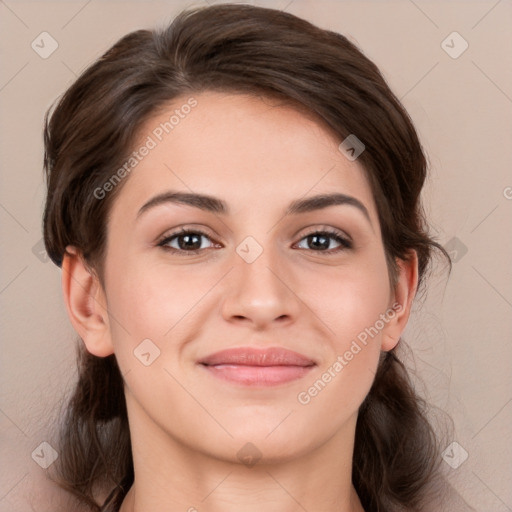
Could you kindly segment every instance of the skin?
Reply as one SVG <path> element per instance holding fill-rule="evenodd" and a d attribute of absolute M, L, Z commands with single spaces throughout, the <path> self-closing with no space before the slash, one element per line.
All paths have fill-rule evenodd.
<path fill-rule="evenodd" d="M 406 325 L 417 284 L 417 260 L 413 251 L 408 262 L 400 261 L 397 285 L 391 288 L 374 197 L 359 161 L 350 161 L 337 149 L 341 141 L 318 119 L 278 102 L 247 95 L 206 92 L 194 95 L 199 104 L 133 169 L 115 200 L 109 219 L 103 286 L 75 248 L 69 247 L 63 263 L 63 289 L 70 320 L 91 354 L 102 357 L 115 353 L 124 378 L 136 479 L 120 511 L 124 512 L 162 511 L 237 512 L 314 510 L 318 512 L 359 512 L 363 510 L 350 478 L 357 411 L 371 387 L 381 351 L 393 349 Z M 283 347 L 315 359 L 317 366 L 301 379 L 269 388 L 244 387 L 217 379 L 196 364 L 198 359 L 221 349 L 244 346 Z M 396 301 L 403 307 L 306 406 L 297 400 L 350 346 L 359 333 L 374 324 Z M 186 205 L 166 203 L 147 210 L 137 219 L 137 211 L 152 197 L 170 189 L 211 195 L 226 200 L 231 211 L 229 216 L 208 212 Z M 368 210 L 369 220 L 354 205 L 336 205 L 311 212 L 284 216 L 284 212 L 290 201 L 318 194 L 340 192 L 358 199 Z M 199 255 L 169 253 L 157 245 L 161 238 L 184 225 L 205 231 Z M 340 244 L 331 238 L 327 250 L 308 242 L 307 235 L 328 227 L 352 238 L 353 248 L 332 253 Z M 182 97 L 143 125 L 136 148 L 189 97 Z M 137 345 L 148 338 L 160 349 L 160 355 L 147 367 L 133 355 Z M 248 235 L 254 238 L 264 251 L 250 264 L 235 251 Z M 255 466 L 246 465 L 236 453 L 250 441 L 261 457 Z M 178 238 L 169 244 L 179 249 Z"/>

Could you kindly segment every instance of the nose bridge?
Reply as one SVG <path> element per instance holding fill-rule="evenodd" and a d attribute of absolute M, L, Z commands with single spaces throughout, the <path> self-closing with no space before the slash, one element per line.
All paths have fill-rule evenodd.
<path fill-rule="evenodd" d="M 290 272 L 286 271 L 286 262 L 282 261 L 283 256 L 275 245 L 271 236 L 266 236 L 261 242 L 252 236 L 248 236 L 236 246 L 233 263 L 234 268 L 230 275 L 223 306 L 223 313 L 226 318 L 243 317 L 256 323 L 263 324 L 285 316 L 290 317 L 294 316 L 297 312 L 296 298 L 287 284 Z"/>
<path fill-rule="evenodd" d="M 263 293 L 274 294 L 282 291 L 284 276 L 279 276 L 280 269 L 285 267 L 280 260 L 282 257 L 271 236 L 267 236 L 262 240 L 262 236 L 258 237 L 261 242 L 254 237 L 250 235 L 240 242 L 236 248 L 237 257 L 235 259 L 237 270 L 241 280 L 238 286 L 246 284 L 259 293 Z"/>

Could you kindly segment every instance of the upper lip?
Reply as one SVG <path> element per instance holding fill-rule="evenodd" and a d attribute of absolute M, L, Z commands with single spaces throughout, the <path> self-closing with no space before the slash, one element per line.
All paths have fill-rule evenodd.
<path fill-rule="evenodd" d="M 200 360 L 199 363 L 206 365 L 216 365 L 227 364 L 251 366 L 297 366 L 306 367 L 316 364 L 313 360 L 303 355 L 293 351 L 278 347 L 274 347 L 263 349 L 258 349 L 251 347 L 242 347 L 240 348 L 233 348 L 220 351 L 212 354 Z"/>

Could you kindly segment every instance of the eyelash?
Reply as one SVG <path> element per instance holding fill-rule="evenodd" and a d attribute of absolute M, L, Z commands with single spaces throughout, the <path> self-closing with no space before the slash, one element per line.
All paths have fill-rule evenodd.
<path fill-rule="evenodd" d="M 172 240 L 180 236 L 193 234 L 203 236 L 213 241 L 209 235 L 200 230 L 185 229 L 183 227 L 182 229 L 166 236 L 157 243 L 157 246 L 161 247 L 165 250 L 172 253 L 184 253 L 194 255 L 207 249 L 202 249 L 186 250 L 173 248 L 166 245 Z M 341 251 L 354 248 L 352 242 L 346 238 L 344 238 L 336 231 L 329 229 L 325 229 L 308 233 L 301 238 L 299 242 L 310 236 L 315 235 L 326 236 L 334 240 L 340 244 L 338 248 L 325 251 L 321 250 L 317 251 L 310 249 L 306 249 L 314 252 L 323 253 L 330 255 L 336 254 Z"/>

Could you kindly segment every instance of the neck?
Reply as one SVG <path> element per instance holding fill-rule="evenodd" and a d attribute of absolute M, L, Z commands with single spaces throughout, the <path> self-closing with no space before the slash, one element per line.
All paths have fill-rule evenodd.
<path fill-rule="evenodd" d="M 132 402 L 129 406 L 130 427 L 135 480 L 121 507 L 119 512 L 146 512 L 153 509 L 162 512 L 258 512 L 266 509 L 278 512 L 295 512 L 299 510 L 321 512 L 364 512 L 351 480 L 352 470 L 353 445 L 357 416 L 352 417 L 321 446 L 304 446 L 299 454 L 286 444 L 286 438 L 280 438 L 279 443 L 274 443 L 265 438 L 254 442 L 261 450 L 261 457 L 255 465 L 246 465 L 239 460 L 236 454 L 245 443 L 240 441 L 232 441 L 233 446 L 219 446 L 219 442 L 213 443 L 211 451 L 199 448 L 174 437 L 159 427 L 140 410 L 133 414 L 136 405 Z"/>
<path fill-rule="evenodd" d="M 327 508 L 312 509 L 310 502 L 314 503 L 315 499 L 308 499 L 308 506 L 304 506 L 301 501 L 292 496 L 284 486 L 269 474 L 266 488 L 270 488 L 273 482 L 274 487 L 281 489 L 279 502 L 286 498 L 287 504 L 278 509 L 272 507 L 276 500 L 270 501 L 259 498 L 258 494 L 238 493 L 239 497 L 243 495 L 242 499 L 236 501 L 226 499 L 230 488 L 225 489 L 225 493 L 219 492 L 214 499 L 209 495 L 199 498 L 188 500 L 189 505 L 184 507 L 184 503 L 170 497 L 166 504 L 159 504 L 157 509 L 167 512 L 180 512 L 184 511 L 191 512 L 211 512 L 231 510 L 258 511 L 268 508 L 265 504 L 280 512 L 294 512 L 300 509 L 305 511 L 312 510 L 326 512 L 365 512 L 365 511 L 353 486 L 352 485 L 347 496 L 334 503 L 326 504 Z M 138 489 L 136 481 L 129 491 L 120 508 L 120 512 L 140 512 L 144 510 L 148 510 L 148 506 L 153 507 L 151 499 L 146 499 Z M 315 500 L 325 502 L 325 496 L 317 495 Z M 265 486 L 261 485 L 261 494 L 265 493 Z M 219 484 L 224 485 L 229 476 Z M 211 493 L 216 493 L 218 489 L 212 489 Z"/>

